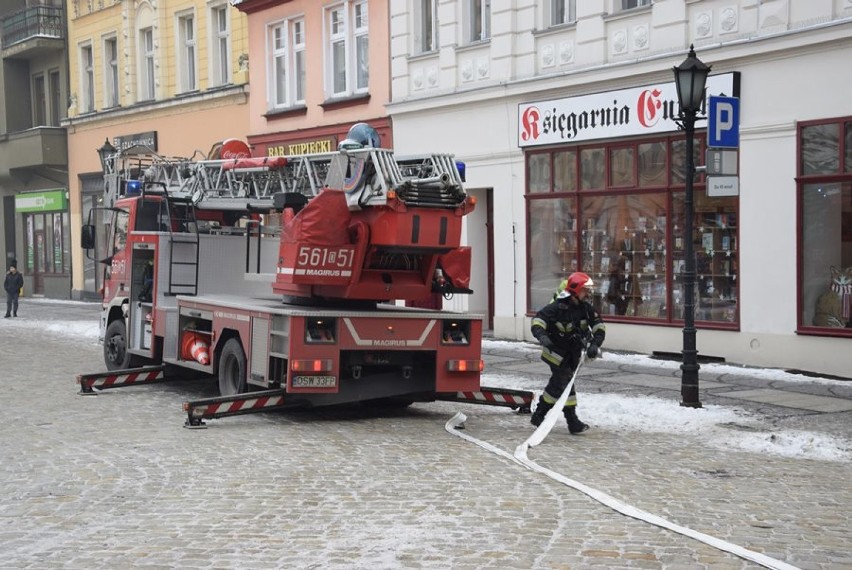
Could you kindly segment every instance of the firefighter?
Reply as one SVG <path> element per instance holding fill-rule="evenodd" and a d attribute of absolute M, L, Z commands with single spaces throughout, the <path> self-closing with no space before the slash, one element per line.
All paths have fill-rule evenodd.
<path fill-rule="evenodd" d="M 605 326 L 600 316 L 587 299 L 594 285 L 592 279 L 585 273 L 577 272 L 570 275 L 563 290 L 558 294 L 557 299 L 539 310 L 532 321 L 531 332 L 542 346 L 541 358 L 550 366 L 552 374 L 531 418 L 531 423 L 535 426 L 540 425 L 548 411 L 552 408 L 570 381 L 578 365 L 584 349 L 588 358 L 594 359 L 599 356 L 601 346 L 605 338 Z M 579 434 L 590 427 L 578 418 L 576 412 L 577 400 L 573 385 L 563 411 L 570 433 Z"/>

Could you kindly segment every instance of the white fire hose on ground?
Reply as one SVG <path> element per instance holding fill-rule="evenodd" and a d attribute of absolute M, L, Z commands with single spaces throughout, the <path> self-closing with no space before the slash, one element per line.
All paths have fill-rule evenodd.
<path fill-rule="evenodd" d="M 774 570 L 799 570 L 797 567 L 706 534 L 682 526 L 622 502 L 605 493 L 587 486 L 548 469 L 529 459 L 527 455 L 529 448 L 539 445 L 548 435 L 561 415 L 565 403 L 585 358 L 585 351 L 583 351 L 580 361 L 570 381 L 557 401 L 531 436 L 517 447 L 513 455 L 484 441 L 472 437 L 461 431 L 467 418 L 463 413 L 457 412 L 444 426 L 448 432 L 500 456 L 512 461 L 583 493 L 602 504 L 624 515 L 658 526 L 699 541 L 713 547 Z"/>

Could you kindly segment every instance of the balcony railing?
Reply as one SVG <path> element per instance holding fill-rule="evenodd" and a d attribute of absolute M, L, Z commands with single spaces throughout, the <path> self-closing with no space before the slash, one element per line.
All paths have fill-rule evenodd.
<path fill-rule="evenodd" d="M 54 6 L 34 6 L 7 16 L 2 19 L 2 49 L 8 48 L 15 44 L 37 37 L 63 39 L 65 34 L 65 23 L 63 7 Z"/>

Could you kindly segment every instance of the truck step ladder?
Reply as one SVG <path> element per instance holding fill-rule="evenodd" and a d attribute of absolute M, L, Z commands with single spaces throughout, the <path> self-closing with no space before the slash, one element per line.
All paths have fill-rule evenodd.
<path fill-rule="evenodd" d="M 169 258 L 169 268 L 167 296 L 182 295 L 196 296 L 198 291 L 199 241 L 198 231 L 187 233 L 172 233 L 169 242 L 170 253 Z M 179 267 L 188 268 L 188 272 L 178 272 Z M 177 255 L 176 250 L 181 250 L 182 255 Z"/>

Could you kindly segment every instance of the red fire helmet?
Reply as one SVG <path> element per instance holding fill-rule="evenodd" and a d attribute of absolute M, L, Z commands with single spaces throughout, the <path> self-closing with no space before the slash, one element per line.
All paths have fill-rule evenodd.
<path fill-rule="evenodd" d="M 582 289 L 586 289 L 590 290 L 594 287 L 594 283 L 590 276 L 582 272 L 575 272 L 568 277 L 565 289 L 569 294 L 576 296 Z"/>

